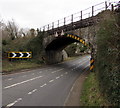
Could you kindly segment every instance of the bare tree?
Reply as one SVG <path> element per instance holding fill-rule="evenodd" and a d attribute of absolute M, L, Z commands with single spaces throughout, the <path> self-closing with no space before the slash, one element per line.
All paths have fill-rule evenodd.
<path fill-rule="evenodd" d="M 8 21 L 6 28 L 6 30 L 8 33 L 9 37 L 13 40 L 16 38 L 18 38 L 18 27 L 13 19 L 12 21 Z"/>

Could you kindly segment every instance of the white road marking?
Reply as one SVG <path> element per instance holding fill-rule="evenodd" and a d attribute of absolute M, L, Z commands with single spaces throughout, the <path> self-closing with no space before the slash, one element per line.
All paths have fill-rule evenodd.
<path fill-rule="evenodd" d="M 56 77 L 56 79 L 59 79 L 61 77 Z"/>
<path fill-rule="evenodd" d="M 7 80 L 12 80 L 14 78 L 10 78 Z"/>
<path fill-rule="evenodd" d="M 53 82 L 55 80 L 51 80 L 48 82 Z"/>
<path fill-rule="evenodd" d="M 62 73 L 61 78 L 63 75 Z"/>
<path fill-rule="evenodd" d="M 68 72 L 65 72 L 65 74 L 68 74 Z"/>
<path fill-rule="evenodd" d="M 39 87 L 43 87 L 47 85 L 46 83 L 41 86 Z"/>
<path fill-rule="evenodd" d="M 60 69 L 56 71 L 51 72 L 51 73 L 55 73 L 60 71 L 64 69 L 63 67 L 62 69 Z"/>
<path fill-rule="evenodd" d="M 33 90 L 27 94 L 31 94 L 35 92 L 36 91 L 38 90 L 36 89 Z"/>
<path fill-rule="evenodd" d="M 22 100 L 22 98 L 20 98 L 18 99 L 12 103 L 8 104 L 6 107 L 8 108 L 12 106 L 18 102 Z"/>
<path fill-rule="evenodd" d="M 88 61 L 86 60 L 79 65 L 72 69 L 73 70 L 77 69 L 79 67 Z"/>
<path fill-rule="evenodd" d="M 37 79 L 42 77 L 44 76 L 40 76 L 27 80 L 23 81 L 19 83 L 13 84 L 9 86 L 3 88 L 5 89 L 13 87 L 24 83 Z"/>

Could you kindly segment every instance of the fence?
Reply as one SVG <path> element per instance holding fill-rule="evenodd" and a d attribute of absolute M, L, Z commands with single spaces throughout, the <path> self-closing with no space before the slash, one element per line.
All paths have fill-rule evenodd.
<path fill-rule="evenodd" d="M 104 10 L 109 10 L 107 9 L 113 10 L 115 6 L 116 7 L 117 7 L 116 3 L 118 2 L 110 2 L 104 1 L 106 2 L 102 2 L 93 6 L 78 12 L 66 17 L 64 17 L 64 18 L 51 23 L 41 27 L 40 30 L 41 31 L 45 31 L 52 30 L 56 28 L 60 28 L 59 27 L 74 23 L 74 22 L 83 20 L 84 19 L 95 16 L 96 15 L 100 12 Z"/>

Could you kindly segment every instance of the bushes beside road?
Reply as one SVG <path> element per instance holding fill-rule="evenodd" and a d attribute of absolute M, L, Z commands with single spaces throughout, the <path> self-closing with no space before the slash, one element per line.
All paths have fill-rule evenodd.
<path fill-rule="evenodd" d="M 99 14 L 100 19 L 99 28 L 96 34 L 97 43 L 97 47 L 95 61 L 95 67 L 94 69 L 95 73 L 90 73 L 84 84 L 83 91 L 81 98 L 81 101 L 84 106 L 120 106 L 120 13 L 113 12 L 109 11 L 106 11 Z"/>
<path fill-rule="evenodd" d="M 100 25 L 100 28 L 97 34 L 97 48 L 96 63 L 96 67 L 95 71 L 97 72 L 97 77 L 99 82 L 100 90 L 109 102 L 113 105 L 120 105 L 120 70 L 120 14 L 112 12 L 106 12 L 101 16 L 102 18 Z"/>

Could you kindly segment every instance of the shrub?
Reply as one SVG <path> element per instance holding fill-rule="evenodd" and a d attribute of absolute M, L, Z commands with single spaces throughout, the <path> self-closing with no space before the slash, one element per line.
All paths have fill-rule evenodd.
<path fill-rule="evenodd" d="M 97 34 L 97 56 L 96 67 L 97 75 L 99 82 L 101 90 L 101 91 L 111 104 L 116 105 L 120 105 L 120 77 L 119 79 L 120 73 L 120 39 L 120 27 L 119 25 L 120 21 L 119 16 L 112 13 L 111 15 L 106 15 L 107 17 L 104 16 L 104 20 L 103 18 L 100 24 L 100 28 Z"/>

